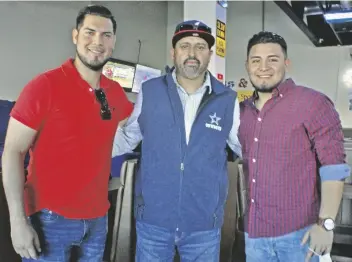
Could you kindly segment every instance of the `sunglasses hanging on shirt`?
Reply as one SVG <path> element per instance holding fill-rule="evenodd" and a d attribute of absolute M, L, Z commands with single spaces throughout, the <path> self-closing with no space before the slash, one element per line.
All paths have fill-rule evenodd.
<path fill-rule="evenodd" d="M 100 104 L 101 107 L 100 112 L 100 113 L 102 120 L 111 120 L 111 113 L 106 96 L 105 92 L 101 89 L 96 89 L 95 91 L 95 95 L 97 100 Z"/>

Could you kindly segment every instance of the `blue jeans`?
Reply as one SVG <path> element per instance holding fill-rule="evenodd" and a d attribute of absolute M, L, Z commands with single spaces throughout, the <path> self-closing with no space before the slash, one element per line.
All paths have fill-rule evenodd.
<path fill-rule="evenodd" d="M 310 227 L 305 228 L 282 236 L 277 237 L 267 238 L 249 238 L 247 233 L 245 233 L 245 242 L 246 262 L 304 262 L 306 256 L 308 252 L 308 244 L 301 246 L 301 242 L 305 234 Z M 314 254 L 309 262 L 319 262 L 319 257 Z"/>
<path fill-rule="evenodd" d="M 174 262 L 175 248 L 177 247 L 181 260 L 181 262 L 219 262 L 220 245 L 221 233 L 220 229 L 215 229 L 213 230 L 189 233 L 170 231 L 162 228 L 137 221 L 136 225 L 137 235 L 136 257 L 135 262 Z"/>
<path fill-rule="evenodd" d="M 68 219 L 44 208 L 43 210 L 31 216 L 30 220 L 33 227 L 36 231 L 39 237 L 42 251 L 37 260 L 23 258 L 22 262 L 37 261 L 57 261 L 64 262 L 69 261 L 71 248 L 74 246 L 79 246 L 79 262 L 100 262 L 103 260 L 107 231 L 107 216 L 94 219 Z"/>

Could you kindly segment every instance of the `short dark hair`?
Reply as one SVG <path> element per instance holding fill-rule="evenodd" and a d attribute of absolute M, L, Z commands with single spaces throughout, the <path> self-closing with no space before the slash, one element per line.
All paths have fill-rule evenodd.
<path fill-rule="evenodd" d="M 79 29 L 82 25 L 87 14 L 88 15 L 94 15 L 104 17 L 110 19 L 113 25 L 113 33 L 116 34 L 116 21 L 114 17 L 109 9 L 101 5 L 89 5 L 80 10 L 76 19 L 76 29 L 79 30 Z"/>
<path fill-rule="evenodd" d="M 266 31 L 262 31 L 252 36 L 254 37 L 252 37 L 249 41 L 247 47 L 247 58 L 248 56 L 250 51 L 253 46 L 258 44 L 265 43 L 273 43 L 278 44 L 280 45 L 285 56 L 286 58 L 287 56 L 287 44 L 283 37 L 275 33 L 270 32 Z"/>

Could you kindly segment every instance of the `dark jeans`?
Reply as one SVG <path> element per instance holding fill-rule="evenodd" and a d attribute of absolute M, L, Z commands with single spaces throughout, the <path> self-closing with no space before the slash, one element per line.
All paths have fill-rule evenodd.
<path fill-rule="evenodd" d="M 310 227 L 309 227 L 281 236 L 277 237 L 263 238 L 248 238 L 248 234 L 245 232 L 245 236 L 246 262 L 304 262 L 308 251 L 308 244 L 301 246 L 301 241 L 303 237 L 307 231 Z M 314 255 L 309 262 L 319 262 L 319 257 Z"/>
<path fill-rule="evenodd" d="M 191 233 L 179 232 L 174 232 L 155 226 L 140 222 L 137 222 L 136 227 L 137 233 L 136 262 L 173 262 L 175 254 L 175 247 L 177 247 L 181 262 L 186 262 L 190 261 L 195 262 L 219 262 L 221 230 L 220 229 L 216 229 L 208 231 L 195 232 Z"/>
<path fill-rule="evenodd" d="M 74 245 L 79 247 L 78 261 L 83 262 L 100 262 L 103 260 L 103 256 L 107 232 L 107 216 L 94 219 L 68 219 L 47 209 L 45 209 L 31 216 L 31 222 L 39 237 L 41 243 L 42 251 L 38 260 L 22 259 L 23 262 L 36 261 L 53 261 L 68 262 L 70 258 L 71 249 Z"/>

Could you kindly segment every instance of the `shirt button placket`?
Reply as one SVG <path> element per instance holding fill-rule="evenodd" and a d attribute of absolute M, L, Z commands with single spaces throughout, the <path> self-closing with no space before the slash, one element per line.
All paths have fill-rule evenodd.
<path fill-rule="evenodd" d="M 259 115 L 257 119 L 257 123 L 255 126 L 253 150 L 253 156 L 252 161 L 253 173 L 252 180 L 252 184 L 251 188 L 253 189 L 252 192 L 251 203 L 253 203 L 255 202 L 255 198 L 254 200 L 256 193 L 256 178 L 258 170 L 257 161 L 258 150 L 259 142 L 259 134 L 261 129 L 262 123 L 262 119 Z"/>

